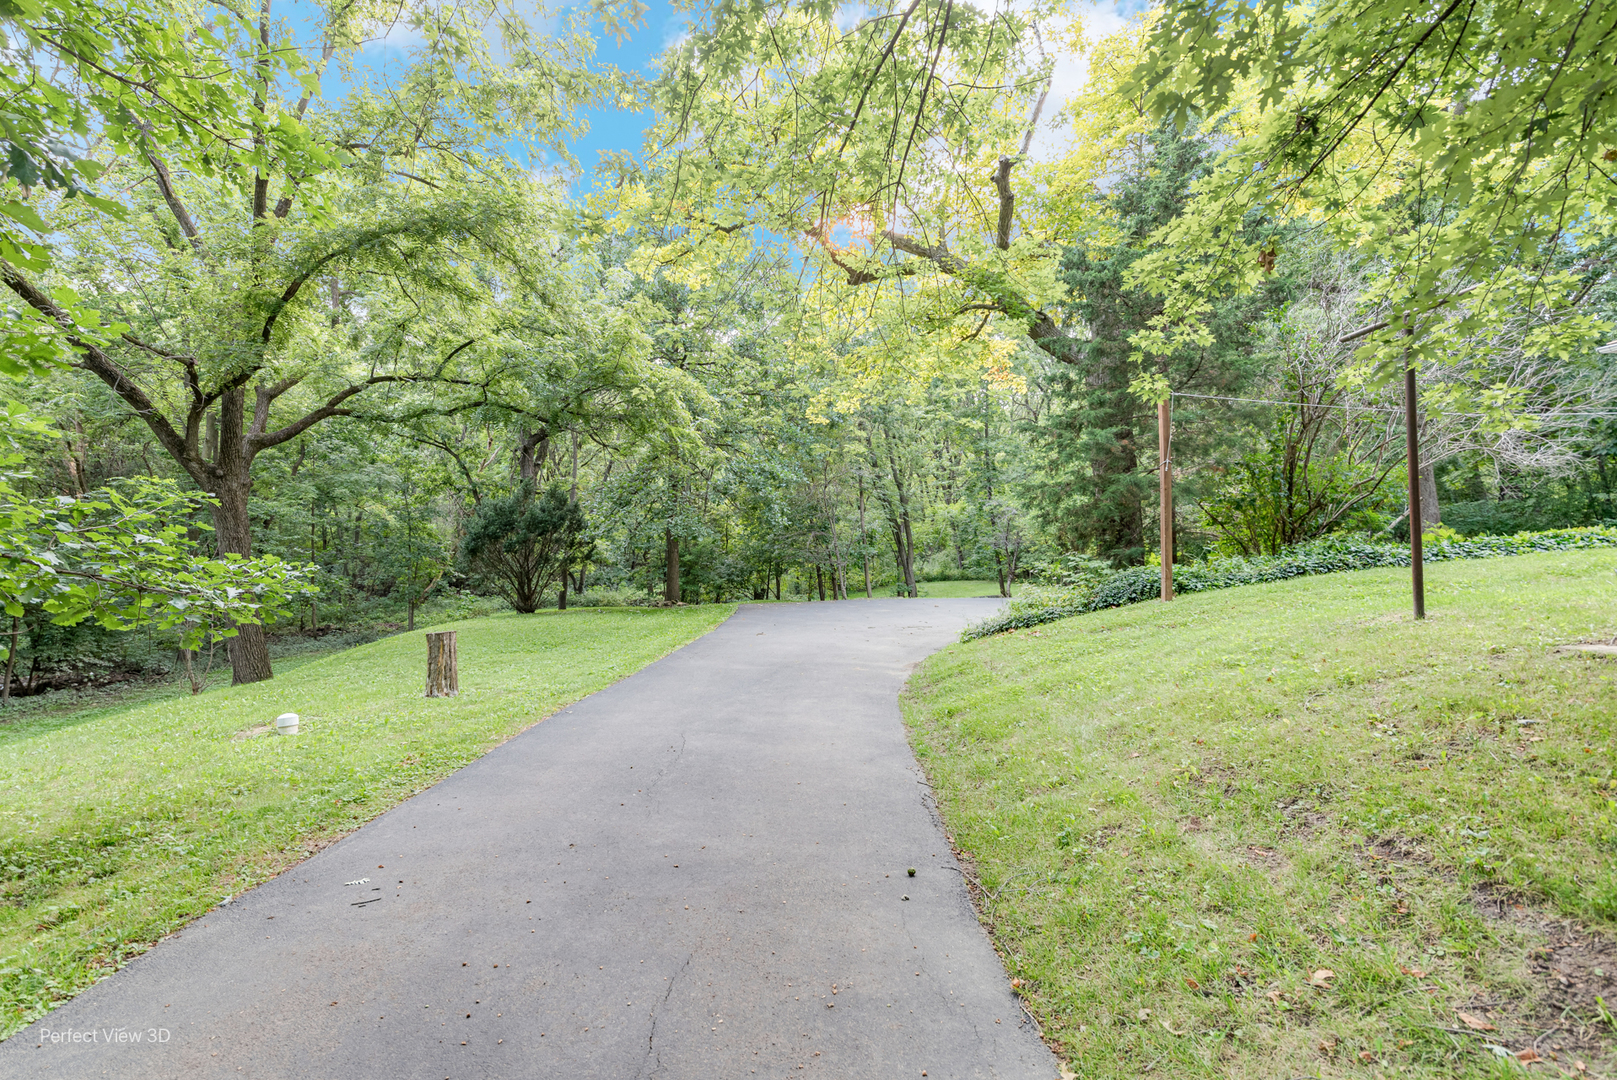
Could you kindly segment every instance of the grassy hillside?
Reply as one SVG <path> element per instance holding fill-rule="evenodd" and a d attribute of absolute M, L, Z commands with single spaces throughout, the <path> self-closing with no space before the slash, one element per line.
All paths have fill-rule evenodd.
<path fill-rule="evenodd" d="M 425 646 L 421 634 L 404 634 L 289 668 L 269 682 L 142 704 L 20 719 L 0 728 L 0 1035 L 5 1035 L 113 969 L 128 957 L 224 899 L 268 878 L 554 711 L 643 667 L 723 621 L 733 604 L 662 610 L 595 609 L 490 617 L 436 628 L 458 630 L 460 697 L 425 700 Z M 283 738 L 264 728 L 287 710 L 302 714 L 301 735 Z"/>
<path fill-rule="evenodd" d="M 913 739 L 989 926 L 1029 1008 L 1076 1075 L 1099 1077 L 1499 1076 L 1578 1069 L 1608 1075 L 1617 1043 L 1617 780 L 1613 770 L 1617 661 L 1551 651 L 1556 644 L 1617 638 L 1617 552 L 1593 551 L 1450 563 L 1428 568 L 1428 621 L 1408 617 L 1407 570 L 1374 570 L 1246 587 L 1090 614 L 953 647 L 927 662 L 904 701 Z"/>

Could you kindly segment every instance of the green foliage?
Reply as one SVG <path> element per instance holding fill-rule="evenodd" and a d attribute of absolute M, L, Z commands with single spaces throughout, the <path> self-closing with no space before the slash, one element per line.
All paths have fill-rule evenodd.
<path fill-rule="evenodd" d="M 1249 432 L 1245 450 L 1210 487 L 1196 505 L 1204 522 L 1215 530 L 1222 546 L 1241 555 L 1270 555 L 1344 527 L 1351 529 L 1364 512 L 1375 507 L 1392 464 L 1387 461 L 1361 462 L 1348 453 L 1337 452 L 1321 437 L 1317 416 L 1295 415 L 1305 410 L 1284 409 L 1284 415 L 1266 432 Z"/>
<path fill-rule="evenodd" d="M 461 567 L 506 600 L 518 613 L 531 614 L 540 607 L 544 592 L 577 557 L 586 522 L 580 506 L 555 484 L 536 496 L 531 485 L 525 485 L 507 497 L 484 500 L 469 521 L 460 550 Z"/>
<path fill-rule="evenodd" d="M 40 605 L 53 621 L 67 626 L 89 619 L 108 629 L 178 628 L 187 647 L 234 636 L 241 625 L 271 622 L 285 614 L 298 597 L 314 593 L 305 569 L 271 556 L 202 558 L 188 536 L 209 500 L 153 477 L 123 480 L 78 499 L 26 500 L 0 483 L 0 598 L 8 615 L 21 618 L 27 605 Z"/>
<path fill-rule="evenodd" d="M 1576 492 L 1564 496 L 1550 491 L 1546 496 L 1503 500 L 1490 499 L 1445 503 L 1441 507 L 1442 522 L 1463 536 L 1504 535 L 1524 531 L 1534 531 L 1594 524 L 1617 524 L 1617 507 L 1605 501 L 1596 502 L 1578 497 Z"/>
<path fill-rule="evenodd" d="M 1574 268 L 1577 258 L 1595 256 L 1617 223 L 1617 190 L 1611 182 L 1611 162 L 1617 159 L 1617 93 L 1607 75 L 1605 44 L 1617 27 L 1617 8 L 1584 0 L 1541 0 L 1499 5 L 1383 0 L 1296 5 L 1283 0 L 1175 0 L 1164 7 L 1152 31 L 1150 54 L 1122 89 L 1182 124 L 1245 109 L 1245 129 L 1202 184 L 1186 215 L 1162 231 L 1163 255 L 1137 268 L 1137 277 L 1174 296 L 1174 303 L 1144 345 L 1149 352 L 1194 331 L 1207 301 L 1258 282 L 1288 220 L 1311 219 L 1381 270 L 1371 288 L 1392 314 L 1364 352 L 1390 369 L 1406 361 L 1407 349 L 1438 361 L 1443 348 L 1423 340 L 1441 310 L 1465 297 L 1456 329 L 1463 334 L 1485 329 L 1520 306 L 1576 293 L 1590 265 Z M 1592 345 L 1600 321 L 1576 320 L 1547 327 L 1536 347 L 1564 360 Z"/>
<path fill-rule="evenodd" d="M 306 568 L 269 556 L 207 558 L 193 537 L 208 530 L 200 521 L 211 500 L 160 478 L 143 477 L 121 479 L 77 497 L 30 497 L 19 488 L 30 480 L 19 468 L 28 459 L 23 447 L 48 433 L 44 425 L 12 401 L 0 418 L 0 470 L 0 502 L 0 603 L 13 619 L 42 613 L 57 625 L 70 626 L 89 620 L 109 630 L 176 629 L 185 647 L 235 636 L 240 626 L 276 621 L 300 597 L 314 593 Z M 0 658 L 8 654 L 10 637 L 0 635 Z"/>
<path fill-rule="evenodd" d="M 1410 551 L 1404 546 L 1333 536 L 1295 546 L 1276 555 L 1248 557 L 1216 556 L 1201 564 L 1175 565 L 1174 584 L 1177 593 L 1191 593 L 1321 574 L 1381 567 L 1410 566 Z M 1159 570 L 1144 566 L 1121 570 L 1094 584 L 1055 589 L 1030 588 L 989 619 L 973 625 L 962 632 L 962 640 L 972 640 L 1001 632 L 1035 626 L 1076 615 L 1160 598 Z M 1597 527 L 1440 541 L 1422 549 L 1425 561 L 1489 558 L 1538 552 L 1617 547 L 1617 528 Z"/>
<path fill-rule="evenodd" d="M 1043 378 L 1053 403 L 1030 432 L 1041 461 L 1025 482 L 1025 496 L 1036 516 L 1064 549 L 1091 551 L 1118 566 L 1141 560 L 1148 545 L 1149 515 L 1146 505 L 1155 487 L 1156 412 L 1130 388 L 1137 369 L 1131 339 L 1161 315 L 1165 299 L 1155 291 L 1128 282 L 1129 269 L 1153 249 L 1153 233 L 1179 216 L 1195 179 L 1210 167 L 1211 144 L 1204 133 L 1184 133 L 1164 124 L 1151 133 L 1138 152 L 1118 164 L 1121 174 L 1101 204 L 1106 224 L 1095 223 L 1094 239 L 1070 247 L 1062 260 L 1063 279 L 1069 291 L 1065 307 L 1090 333 L 1073 345 L 1070 363 L 1054 365 Z M 1222 395 L 1240 392 L 1256 375 L 1255 331 L 1262 308 L 1284 296 L 1283 278 L 1260 294 L 1221 301 L 1208 314 L 1210 337 L 1153 357 L 1153 368 L 1175 391 Z M 1179 413 L 1177 454 L 1192 458 L 1206 455 L 1228 431 L 1224 425 L 1197 422 L 1199 403 L 1186 399 Z"/>

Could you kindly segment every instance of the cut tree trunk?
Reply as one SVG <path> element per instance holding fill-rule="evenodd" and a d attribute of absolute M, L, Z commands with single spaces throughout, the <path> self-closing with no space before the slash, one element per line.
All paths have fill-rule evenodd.
<path fill-rule="evenodd" d="M 426 697 L 452 697 L 458 695 L 457 648 L 455 631 L 427 633 L 428 661 Z"/>

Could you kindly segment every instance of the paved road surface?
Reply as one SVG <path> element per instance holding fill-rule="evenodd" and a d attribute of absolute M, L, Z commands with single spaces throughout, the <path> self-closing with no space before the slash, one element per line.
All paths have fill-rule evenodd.
<path fill-rule="evenodd" d="M 1018 1007 L 1001 966 L 974 915 L 902 731 L 895 697 L 913 665 L 996 605 L 997 600 L 888 600 L 745 607 L 713 633 L 529 730 L 293 870 L 216 911 L 0 1046 L 0 1077 L 350 1078 L 748 1080 L 752 1077 L 1055 1079 L 1059 1068 Z M 47 1032 L 93 1033 L 95 1042 L 53 1042 Z"/>

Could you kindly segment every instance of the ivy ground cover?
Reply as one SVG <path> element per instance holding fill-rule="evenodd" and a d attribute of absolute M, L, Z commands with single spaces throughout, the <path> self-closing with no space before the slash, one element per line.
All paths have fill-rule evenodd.
<path fill-rule="evenodd" d="M 20 720 L 0 729 L 0 1037 L 11 1033 L 191 919 L 290 866 L 559 708 L 630 674 L 715 626 L 734 610 L 731 604 L 659 610 L 597 609 L 496 616 L 432 628 L 458 631 L 460 695 L 451 699 L 424 699 L 425 647 L 420 634 L 399 635 L 304 664 L 264 682 L 163 701 Z M 279 713 L 300 713 L 300 735 L 281 738 L 268 727 Z"/>
<path fill-rule="evenodd" d="M 1428 568 L 1428 621 L 1409 618 L 1407 570 L 1373 569 L 1239 587 L 1101 611 L 953 646 L 929 660 L 911 681 L 904 704 L 911 735 L 987 925 L 1025 1003 L 1072 1072 L 1081 1077 L 1503 1077 L 1533 1073 L 1613 1075 L 1617 994 L 1617 784 L 1613 770 L 1617 659 L 1554 651 L 1555 645 L 1617 638 L 1617 552 L 1606 548 L 1441 563 Z"/>

